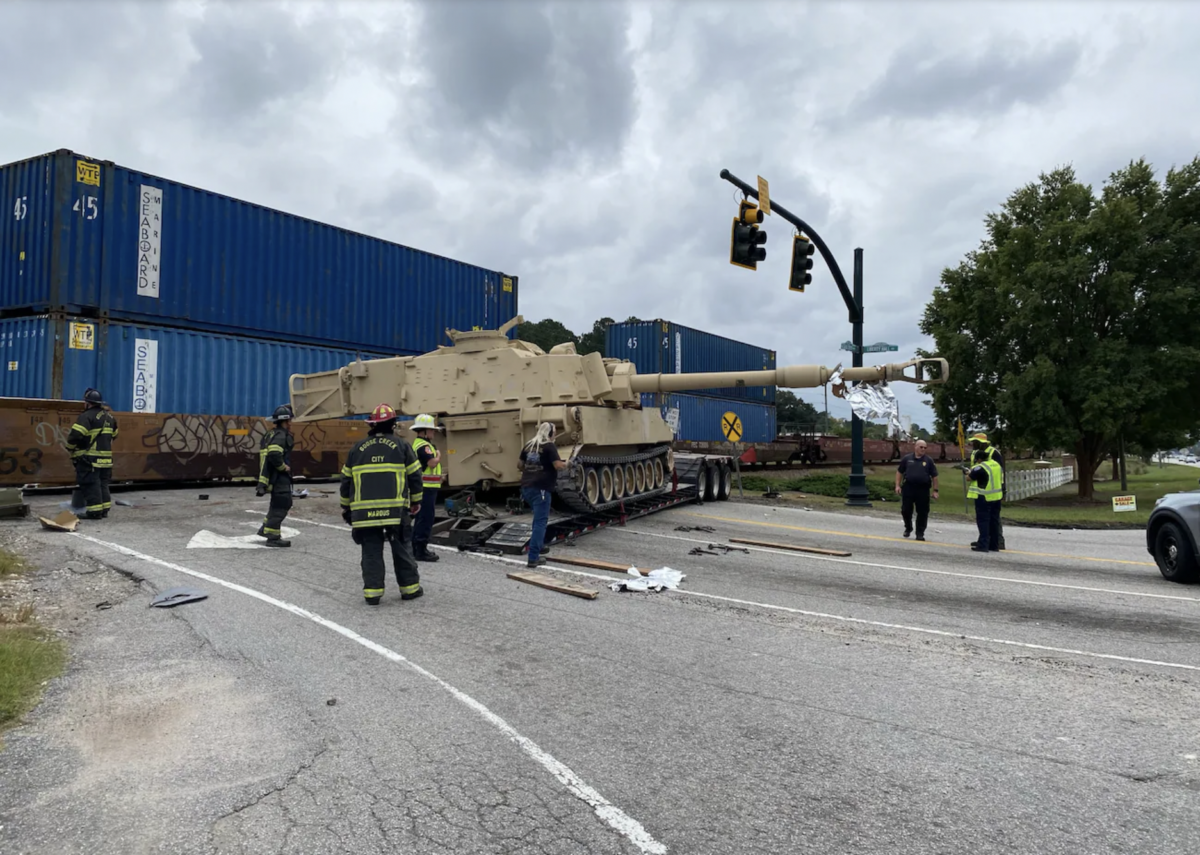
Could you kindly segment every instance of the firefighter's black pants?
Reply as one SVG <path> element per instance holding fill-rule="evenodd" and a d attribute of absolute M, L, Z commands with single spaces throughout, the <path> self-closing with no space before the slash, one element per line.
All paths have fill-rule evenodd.
<path fill-rule="evenodd" d="M 272 487 L 269 507 L 262 526 L 262 534 L 270 540 L 281 539 L 281 526 L 293 504 L 291 478 L 278 477 Z"/>
<path fill-rule="evenodd" d="M 87 518 L 95 519 L 102 515 L 106 507 L 104 493 L 99 472 L 88 459 L 81 457 L 73 460 L 76 476 L 77 487 L 72 496 L 71 506 L 76 509 L 85 508 Z"/>
<path fill-rule="evenodd" d="M 420 552 L 427 548 L 432 535 L 432 528 L 435 521 L 436 509 L 436 501 L 438 494 L 436 489 L 425 488 L 420 508 L 413 527 L 413 542 L 415 551 Z"/>
<path fill-rule="evenodd" d="M 401 525 L 382 527 L 366 527 L 354 529 L 352 533 L 355 541 L 360 545 L 364 597 L 369 600 L 376 600 L 384 594 L 386 575 L 386 566 L 384 560 L 384 541 L 390 542 L 396 578 L 402 595 L 413 595 L 420 589 L 419 569 L 412 550 L 412 522 L 406 518 Z"/>

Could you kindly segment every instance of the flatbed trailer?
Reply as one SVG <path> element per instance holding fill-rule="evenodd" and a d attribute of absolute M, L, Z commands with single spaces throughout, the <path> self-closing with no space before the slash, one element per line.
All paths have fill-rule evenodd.
<path fill-rule="evenodd" d="M 658 495 L 621 502 L 615 509 L 586 513 L 565 512 L 552 508 L 545 538 L 546 546 L 566 544 L 590 533 L 614 526 L 624 526 L 630 521 L 685 504 L 728 500 L 732 494 L 737 467 L 737 459 L 727 454 L 703 454 L 677 453 L 671 483 Z M 476 503 L 470 491 L 464 491 L 447 498 L 444 512 L 440 512 L 435 521 L 431 543 L 467 551 L 516 555 L 527 553 L 532 529 L 532 514 L 526 509 L 506 506 L 500 507 Z"/>

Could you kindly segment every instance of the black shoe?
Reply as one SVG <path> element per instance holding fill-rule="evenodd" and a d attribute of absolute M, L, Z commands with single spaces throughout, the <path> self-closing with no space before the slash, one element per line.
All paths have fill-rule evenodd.
<path fill-rule="evenodd" d="M 88 512 L 85 517 L 86 519 L 91 520 L 97 520 L 102 519 L 102 514 L 98 512 Z"/>
<path fill-rule="evenodd" d="M 101 514 L 101 519 L 107 519 L 109 515 L 109 511 L 103 511 Z"/>
<path fill-rule="evenodd" d="M 982 552 L 986 552 L 990 551 L 985 548 L 980 548 L 976 546 L 972 546 L 971 551 Z"/>
<path fill-rule="evenodd" d="M 924 542 L 926 539 L 924 535 L 922 534 L 917 534 L 915 538 L 916 541 L 919 541 Z"/>
<path fill-rule="evenodd" d="M 269 547 L 280 547 L 285 548 L 291 546 L 290 540 L 286 540 L 279 538 L 268 538 L 265 545 Z"/>
<path fill-rule="evenodd" d="M 977 542 L 972 542 L 969 544 L 972 549 L 976 549 L 978 546 L 978 542 L 976 541 Z"/>
<path fill-rule="evenodd" d="M 911 533 L 911 529 L 906 529 L 903 533 L 903 537 L 907 538 L 910 537 Z"/>
<path fill-rule="evenodd" d="M 533 568 L 545 565 L 547 562 L 545 558 L 540 557 L 537 559 L 528 561 L 527 566 L 529 568 Z"/>
<path fill-rule="evenodd" d="M 422 588 L 418 588 L 415 592 L 409 593 L 401 594 L 401 600 L 411 600 L 422 597 L 424 592 Z"/>
<path fill-rule="evenodd" d="M 414 556 L 418 561 L 431 562 L 435 562 L 439 560 L 439 556 L 428 549 L 423 547 L 419 549 L 414 549 Z"/>
<path fill-rule="evenodd" d="M 381 597 L 369 597 L 365 599 L 366 604 L 371 606 L 375 606 L 380 605 Z"/>

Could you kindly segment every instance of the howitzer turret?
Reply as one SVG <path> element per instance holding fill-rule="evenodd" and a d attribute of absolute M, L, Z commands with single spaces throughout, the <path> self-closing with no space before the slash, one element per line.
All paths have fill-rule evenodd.
<path fill-rule="evenodd" d="M 297 423 L 367 414 L 384 402 L 410 417 L 424 412 L 437 416 L 446 433 L 437 440 L 448 487 L 515 486 L 520 482 L 519 452 L 541 421 L 556 424 L 560 455 L 572 465 L 559 476 L 558 495 L 575 511 L 603 510 L 623 500 L 655 495 L 670 486 L 673 461 L 670 444 L 674 434 L 657 409 L 641 408 L 641 393 L 748 386 L 819 387 L 833 379 L 837 370 L 815 365 L 716 373 L 639 375 L 631 362 L 578 354 L 570 342 L 545 351 L 535 344 L 507 338 L 507 332 L 524 319 L 517 317 L 497 330 L 446 331 L 453 344 L 420 356 L 357 361 L 335 371 L 290 377 L 291 399 Z M 945 359 L 933 358 L 872 367 L 840 369 L 840 380 L 851 382 L 899 381 L 926 384 L 943 383 L 949 371 Z M 941 370 L 930 376 L 927 368 L 936 363 Z"/>

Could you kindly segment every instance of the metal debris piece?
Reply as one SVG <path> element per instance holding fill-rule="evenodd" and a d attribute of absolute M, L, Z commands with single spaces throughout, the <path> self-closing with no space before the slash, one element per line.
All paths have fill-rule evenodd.
<path fill-rule="evenodd" d="M 208 597 L 207 593 L 197 589 L 184 587 L 177 587 L 164 592 L 157 596 L 150 605 L 154 607 L 167 608 L 190 602 L 202 600 Z"/>
<path fill-rule="evenodd" d="M 682 525 L 675 528 L 676 531 L 689 532 L 695 532 L 716 533 L 715 528 L 708 526 L 682 526 Z"/>
<path fill-rule="evenodd" d="M 105 610 L 113 608 L 113 604 L 107 601 L 103 601 L 103 602 L 96 604 L 94 608 L 98 610 Z"/>
<path fill-rule="evenodd" d="M 209 498 L 209 494 L 199 494 L 198 499 L 203 501 L 204 500 L 208 500 Z"/>
<path fill-rule="evenodd" d="M 711 555 L 718 556 L 722 553 L 696 546 L 687 554 L 692 555 Z"/>
<path fill-rule="evenodd" d="M 21 489 L 0 489 L 0 517 L 27 517 L 30 511 L 29 507 L 23 500 Z"/>
<path fill-rule="evenodd" d="M 332 706 L 336 705 L 337 701 L 336 698 L 329 698 L 326 702 L 327 706 Z"/>
<path fill-rule="evenodd" d="M 733 547 L 723 544 L 708 544 L 708 549 L 715 550 L 720 550 L 726 554 L 733 551 L 741 552 L 748 555 L 751 553 L 748 549 L 740 547 Z"/>

